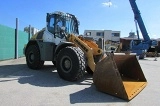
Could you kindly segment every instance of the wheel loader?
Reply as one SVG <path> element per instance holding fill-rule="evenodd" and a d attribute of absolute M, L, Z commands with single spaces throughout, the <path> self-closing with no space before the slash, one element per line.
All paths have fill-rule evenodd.
<path fill-rule="evenodd" d="M 88 39 L 80 35 L 78 30 L 79 22 L 77 18 L 73 15 L 69 13 L 66 13 L 58 11 L 53 13 L 47 13 L 46 20 L 46 27 L 31 37 L 30 41 L 29 41 L 24 48 L 24 53 L 26 57 L 26 62 L 29 68 L 34 69 L 40 69 L 43 65 L 45 61 L 52 61 L 56 67 L 59 75 L 62 79 L 70 81 L 76 81 L 81 78 L 82 78 L 86 70 L 89 73 L 93 73 L 93 81 L 97 89 L 102 92 L 127 100 L 131 100 L 133 98 L 146 86 L 147 82 L 141 68 L 135 55 L 126 55 L 122 54 L 118 55 L 112 54 L 107 55 L 103 50 L 103 48 L 99 46 L 96 42 Z"/>

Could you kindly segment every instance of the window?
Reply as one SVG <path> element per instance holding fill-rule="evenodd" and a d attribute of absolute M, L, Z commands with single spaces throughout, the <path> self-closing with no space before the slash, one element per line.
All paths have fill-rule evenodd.
<path fill-rule="evenodd" d="M 51 18 L 48 26 L 48 30 L 49 32 L 54 33 L 54 18 Z"/>
<path fill-rule="evenodd" d="M 87 36 L 91 36 L 91 32 L 87 32 L 86 35 Z"/>
<path fill-rule="evenodd" d="M 97 32 L 96 35 L 99 36 L 104 36 L 104 32 Z"/>
<path fill-rule="evenodd" d="M 120 37 L 120 33 L 112 33 L 112 36 L 116 37 Z"/>

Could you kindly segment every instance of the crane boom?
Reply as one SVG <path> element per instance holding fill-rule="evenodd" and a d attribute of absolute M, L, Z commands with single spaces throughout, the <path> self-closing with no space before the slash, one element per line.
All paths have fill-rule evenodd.
<path fill-rule="evenodd" d="M 132 40 L 130 44 L 130 50 L 135 53 L 137 53 L 138 57 L 139 55 L 143 60 L 145 52 L 146 51 L 152 46 L 157 46 L 157 41 L 153 40 L 151 40 L 149 36 L 143 21 L 141 16 L 140 12 L 136 3 L 136 0 L 129 0 L 130 4 L 134 14 L 134 17 L 139 27 L 142 34 L 144 40 L 142 41 L 141 41 L 138 36 L 138 40 Z"/>
<path fill-rule="evenodd" d="M 144 39 L 144 41 L 149 41 L 150 39 L 150 38 L 147 32 L 146 28 L 142 19 L 141 14 L 135 1 L 137 0 L 129 0 L 131 6 L 134 13 L 134 17 L 135 19 L 138 23 L 140 29 L 143 37 Z"/>

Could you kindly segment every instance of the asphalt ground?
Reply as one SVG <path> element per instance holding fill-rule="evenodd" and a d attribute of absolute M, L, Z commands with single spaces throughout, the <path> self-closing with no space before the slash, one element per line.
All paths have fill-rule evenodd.
<path fill-rule="evenodd" d="M 52 62 L 45 62 L 45 66 L 40 70 L 32 70 L 27 67 L 26 63 L 25 58 L 20 58 L 20 59 L 0 61 L 0 106 L 68 106 L 72 105 L 81 106 L 160 106 L 160 58 L 157 58 L 157 61 L 154 61 L 154 58 L 146 58 L 143 60 L 139 60 L 140 65 L 147 80 L 149 84 L 134 98 L 128 102 L 119 98 L 97 91 L 93 83 L 91 75 L 86 74 L 83 78 L 76 82 L 69 82 L 64 80 L 60 78 Z"/>

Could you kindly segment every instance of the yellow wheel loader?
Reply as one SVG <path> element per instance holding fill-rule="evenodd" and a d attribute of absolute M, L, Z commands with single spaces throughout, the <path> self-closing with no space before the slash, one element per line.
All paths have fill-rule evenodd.
<path fill-rule="evenodd" d="M 113 54 L 107 55 L 104 53 L 103 48 L 101 48 L 93 41 L 78 35 L 79 34 L 78 30 L 79 22 L 75 16 L 71 14 L 67 13 L 59 12 L 60 11 L 52 13 L 47 13 L 46 22 L 46 28 L 35 34 L 30 40 L 24 49 L 24 53 L 26 57 L 26 62 L 29 68 L 34 69 L 40 69 L 43 65 L 45 61 L 52 61 L 56 66 L 59 76 L 65 80 L 71 81 L 75 81 L 79 79 L 84 76 L 85 70 L 89 73 L 93 72 L 93 81 L 97 89 L 100 91 L 123 99 L 130 100 L 134 97 L 146 86 L 147 82 L 135 55 L 117 55 Z"/>

